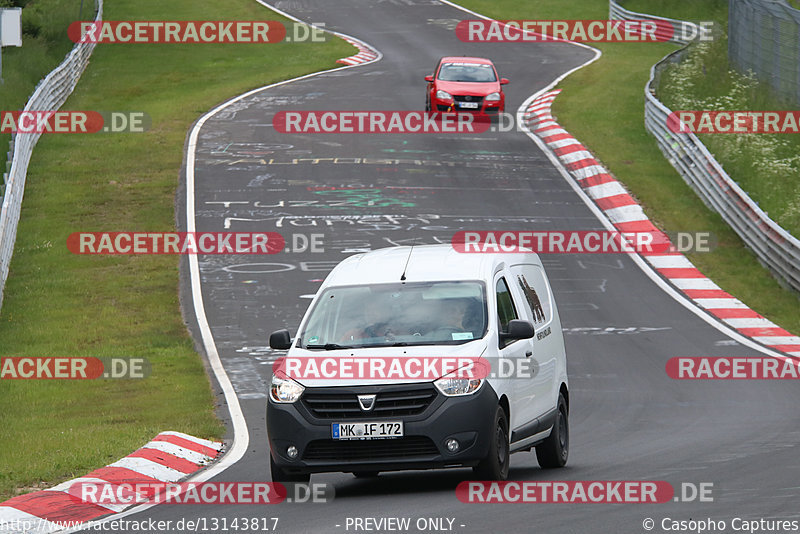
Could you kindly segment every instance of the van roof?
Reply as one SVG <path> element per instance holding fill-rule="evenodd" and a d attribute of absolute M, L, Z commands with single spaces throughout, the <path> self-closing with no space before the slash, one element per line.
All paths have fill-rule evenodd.
<path fill-rule="evenodd" d="M 385 248 L 351 256 L 340 263 L 328 276 L 324 286 L 358 285 L 398 282 L 405 269 L 406 282 L 425 281 L 482 280 L 490 278 L 502 263 L 514 264 L 521 263 L 541 264 L 536 253 L 458 253 L 449 243 L 438 245 L 420 245 L 412 247 L 406 246 Z"/>

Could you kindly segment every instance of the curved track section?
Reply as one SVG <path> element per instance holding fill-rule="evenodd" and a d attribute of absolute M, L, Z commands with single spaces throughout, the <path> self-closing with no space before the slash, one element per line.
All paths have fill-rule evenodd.
<path fill-rule="evenodd" d="M 271 128 L 272 115 L 285 110 L 421 110 L 424 104 L 424 78 L 441 55 L 478 55 L 493 58 L 501 74 L 513 80 L 507 88 L 507 110 L 517 109 L 527 98 L 593 57 L 592 50 L 563 43 L 468 44 L 458 41 L 452 28 L 468 14 L 435 0 L 283 0 L 275 6 L 295 16 L 359 38 L 383 53 L 381 62 L 329 72 L 249 93 L 203 119 L 189 163 L 194 178 L 189 205 L 179 207 L 180 222 L 191 211 L 198 231 L 278 231 L 291 245 L 294 234 L 320 234 L 325 253 L 287 252 L 271 256 L 199 256 L 195 284 L 208 326 L 205 341 L 211 341 L 239 402 L 249 438 L 241 459 L 217 475 L 215 480 L 258 481 L 269 480 L 264 408 L 272 361 L 278 356 L 267 347 L 268 333 L 283 326 L 295 330 L 311 296 L 330 269 L 345 256 L 358 251 L 402 244 L 448 242 L 458 230 L 604 230 L 603 224 L 541 150 L 522 132 L 457 135 L 284 135 Z M 342 474 L 315 475 L 311 481 L 333 483 L 337 497 L 331 505 L 283 504 L 272 508 L 159 506 L 128 516 L 132 519 L 279 517 L 282 532 L 345 532 L 347 517 L 444 517 L 454 519 L 453 530 L 464 532 L 640 532 L 645 517 L 660 519 L 788 517 L 799 496 L 797 452 L 800 392 L 794 384 L 777 382 L 678 382 L 666 377 L 665 362 L 673 356 L 758 355 L 719 331 L 669 296 L 626 255 L 551 255 L 544 258 L 561 311 L 569 359 L 572 444 L 568 469 L 555 471 L 540 470 L 532 453 L 512 456 L 511 480 L 667 480 L 678 489 L 682 483 L 713 482 L 713 502 L 648 505 L 469 505 L 456 500 L 455 486 L 472 475 L 466 470 L 390 473 L 369 481 Z"/>

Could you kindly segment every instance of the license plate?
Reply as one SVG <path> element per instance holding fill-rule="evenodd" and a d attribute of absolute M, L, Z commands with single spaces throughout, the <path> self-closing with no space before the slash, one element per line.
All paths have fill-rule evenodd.
<path fill-rule="evenodd" d="M 382 439 L 403 437 L 403 421 L 397 422 L 368 422 L 346 423 L 332 423 L 332 438 L 338 440 L 353 440 Z"/>
<path fill-rule="evenodd" d="M 461 108 L 476 109 L 479 107 L 479 103 L 475 102 L 459 102 L 459 105 Z"/>

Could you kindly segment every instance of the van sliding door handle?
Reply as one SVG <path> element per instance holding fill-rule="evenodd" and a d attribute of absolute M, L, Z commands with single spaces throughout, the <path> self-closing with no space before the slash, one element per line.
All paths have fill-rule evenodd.
<path fill-rule="evenodd" d="M 526 351 L 525 356 L 528 357 L 532 356 L 532 351 Z"/>

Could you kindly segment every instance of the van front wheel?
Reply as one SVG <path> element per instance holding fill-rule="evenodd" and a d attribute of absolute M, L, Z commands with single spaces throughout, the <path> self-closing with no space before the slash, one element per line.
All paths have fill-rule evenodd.
<path fill-rule="evenodd" d="M 568 410 L 563 394 L 559 395 L 556 419 L 550 435 L 545 441 L 536 447 L 536 454 L 539 465 L 543 468 L 558 468 L 566 466 L 568 457 L 569 445 Z"/>
<path fill-rule="evenodd" d="M 508 476 L 510 459 L 508 431 L 508 421 L 505 412 L 498 404 L 494 420 L 493 431 L 488 454 L 478 465 L 474 467 L 474 471 L 477 477 L 482 480 L 506 480 Z"/>

